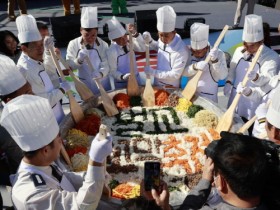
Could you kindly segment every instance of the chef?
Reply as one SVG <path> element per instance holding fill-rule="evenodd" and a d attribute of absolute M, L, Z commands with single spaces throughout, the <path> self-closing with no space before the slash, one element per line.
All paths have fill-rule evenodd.
<path fill-rule="evenodd" d="M 108 75 L 109 71 L 108 61 L 107 60 L 106 51 L 108 48 L 108 44 L 98 37 L 97 38 L 98 30 L 97 7 L 83 7 L 81 17 L 81 28 L 80 30 L 81 36 L 69 42 L 67 50 L 66 58 L 72 69 L 78 69 L 79 76 L 80 80 L 86 84 L 94 94 L 100 93 L 98 89 L 93 78 L 99 78 L 101 83 L 106 91 L 111 89 Z M 91 69 L 85 59 L 88 56 L 94 68 L 94 71 Z"/>
<path fill-rule="evenodd" d="M 271 103 L 268 109 L 266 116 L 266 121 L 265 126 L 267 134 L 268 139 L 271 141 L 272 141 L 277 144 L 280 144 L 280 102 L 279 97 L 280 91 L 280 87 L 277 87 L 275 90 L 275 95 L 274 93 L 271 99 Z"/>
<path fill-rule="evenodd" d="M 255 15 L 248 15 L 245 17 L 245 21 L 243 33 L 243 46 L 236 49 L 231 61 L 229 73 L 224 90 L 224 95 L 230 95 L 228 106 L 231 104 L 236 94 L 236 89 L 239 83 L 243 81 L 246 71 L 249 67 L 255 54 L 259 48 L 263 43 L 264 36 L 263 32 L 263 28 L 262 17 Z M 247 87 L 258 87 L 262 88 L 266 84 L 267 84 L 272 77 L 277 74 L 277 70 L 279 67 L 279 58 L 278 54 L 269 48 L 264 46 L 263 50 L 256 64 L 254 69 L 249 73 Z M 241 95 L 236 111 L 238 115 L 242 117 L 245 122 L 250 119 L 255 115 L 255 110 L 259 104 Z"/>
<path fill-rule="evenodd" d="M 260 87 L 256 87 L 252 88 L 246 86 L 244 87 L 243 88 L 241 82 L 237 87 L 237 92 L 239 92 L 245 97 L 254 102 L 259 104 L 255 112 L 255 114 L 257 117 L 256 122 L 255 120 L 253 129 L 252 133 L 254 137 L 262 138 L 262 134 L 266 133 L 265 130 L 265 119 L 266 115 L 271 99 L 275 93 L 277 88 L 278 90 L 280 86 L 280 74 L 273 76 L 270 81 L 261 88 Z"/>
<path fill-rule="evenodd" d="M 0 54 L 0 76 L 1 80 L 0 85 L 0 98 L 3 104 L 7 103 L 14 98 L 23 94 L 33 94 L 30 84 L 26 80 L 20 72 L 14 62 L 8 57 Z M 6 130 L 5 128 L 0 125 L 0 157 L 1 155 L 0 162 L 1 167 L 0 174 L 0 185 L 10 185 L 9 175 L 16 173 L 18 167 L 22 158 L 22 152 L 21 150 Z M 0 108 L 0 117 L 2 111 Z"/>
<path fill-rule="evenodd" d="M 1 118 L 1 123 L 7 130 L 22 150 L 24 155 L 16 175 L 12 179 L 12 200 L 16 209 L 49 209 L 64 210 L 91 209 L 96 209 L 101 196 L 105 178 L 104 159 L 112 152 L 112 137 L 108 134 L 106 140 L 98 141 L 98 134 L 92 142 L 89 152 L 89 159 L 87 171 L 86 173 L 63 172 L 53 163 L 59 156 L 62 143 L 57 122 L 47 99 L 38 96 L 28 95 L 24 95 L 11 100 L 4 108 Z"/>
<path fill-rule="evenodd" d="M 44 52 L 44 48 L 49 49 L 54 46 L 52 39 L 48 38 L 48 37 L 43 40 L 38 30 L 34 16 L 28 15 L 23 15 L 18 17 L 16 21 L 17 28 L 19 32 L 18 34 L 19 40 L 21 44 L 21 48 L 23 52 L 17 64 L 21 72 L 29 83 L 30 84 L 35 95 L 38 95 L 48 99 L 53 110 L 58 123 L 60 123 L 65 115 L 62 109 L 62 107 L 59 101 L 63 98 L 64 94 L 70 89 L 70 85 L 66 82 L 62 82 L 59 88 L 54 88 L 53 84 L 50 78 L 45 69 L 44 64 L 43 58 Z"/>
<path fill-rule="evenodd" d="M 111 73 L 114 79 L 115 88 L 119 89 L 127 87 L 127 82 L 130 75 L 130 65 L 129 46 L 128 37 L 124 28 L 120 23 L 114 15 L 109 21 L 108 19 L 107 23 L 109 32 L 108 33 L 108 38 L 112 41 L 107 53 L 108 60 Z M 141 34 L 137 32 L 132 24 L 128 24 L 128 31 L 132 32 L 133 39 L 132 37 L 133 45 L 133 51 L 143 52 L 145 50 L 144 46 L 140 46 L 144 41 Z M 133 60 L 134 64 L 134 72 L 136 76 L 138 82 L 140 85 L 140 79 L 137 67 L 135 56 Z"/>
<path fill-rule="evenodd" d="M 50 51 L 49 50 L 45 48 L 44 53 L 43 59 L 44 61 L 44 65 L 45 69 L 51 80 L 55 89 L 60 87 L 60 80 L 59 75 L 57 71 L 56 67 L 50 55 Z M 41 22 L 36 22 L 38 29 L 42 37 L 42 39 L 46 39 L 44 38 L 47 37 L 51 38 L 51 36 L 49 32 L 48 27 L 47 25 Z M 58 61 L 59 64 L 62 70 L 64 75 L 69 75 L 69 69 L 67 69 L 62 65 L 60 61 Z M 61 55 L 61 53 L 59 49 L 55 47 L 54 46 L 54 51 L 57 55 Z"/>
<path fill-rule="evenodd" d="M 185 70 L 183 75 L 192 78 L 199 70 L 203 72 L 198 83 L 196 94 L 218 103 L 218 99 L 217 95 L 218 89 L 218 81 L 226 78 L 228 74 L 228 70 L 224 53 L 220 49 L 216 48 L 211 49 L 208 41 L 209 31 L 209 25 L 201 23 L 193 23 L 190 29 L 191 35 L 191 44 L 190 46 L 192 55 L 191 58 L 191 64 L 186 66 Z M 210 56 L 210 62 L 205 62 L 205 60 L 208 55 Z"/>
<path fill-rule="evenodd" d="M 174 88 L 180 88 L 180 80 L 185 67 L 188 61 L 190 53 L 189 52 L 181 38 L 175 31 L 176 19 L 176 14 L 171 6 L 163 6 L 158 9 L 156 13 L 157 19 L 157 27 L 159 38 L 158 42 L 154 41 L 151 37 L 150 32 L 144 32 L 142 37 L 150 42 L 150 49 L 158 50 L 158 58 L 157 69 L 155 70 L 148 66 L 145 67 L 145 73 L 155 77 L 154 82 L 155 86 L 162 86 Z"/>

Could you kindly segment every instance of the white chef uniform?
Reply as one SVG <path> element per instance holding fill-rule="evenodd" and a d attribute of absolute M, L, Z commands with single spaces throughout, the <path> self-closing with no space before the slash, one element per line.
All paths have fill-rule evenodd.
<path fill-rule="evenodd" d="M 130 63 L 129 48 L 129 44 L 126 45 L 126 51 L 123 46 L 120 46 L 116 43 L 112 41 L 112 42 L 107 52 L 108 61 L 111 73 L 114 78 L 115 86 L 117 89 L 126 88 L 127 86 L 127 80 L 123 80 L 120 76 L 130 73 Z M 127 33 L 123 27 L 115 17 L 114 16 L 111 20 L 107 21 L 109 31 L 108 36 L 110 40 L 112 40 L 123 36 Z M 141 34 L 139 34 L 137 38 L 132 37 L 133 45 L 133 51 L 140 51 L 138 52 L 144 51 L 143 47 L 138 43 L 143 43 L 144 41 Z M 140 78 L 137 67 L 135 55 L 134 56 L 134 72 L 136 76 L 138 83 L 139 85 L 140 83 Z"/>
<path fill-rule="evenodd" d="M 256 82 L 248 81 L 246 86 L 251 87 L 255 87 L 257 86 L 261 88 L 275 75 L 276 75 L 279 67 L 279 57 L 277 53 L 269 48 L 264 46 L 263 50 L 257 62 L 253 71 L 259 74 L 259 78 Z M 251 63 L 251 55 L 248 55 L 248 52 L 244 52 L 243 47 L 240 47 L 235 50 L 235 52 L 231 61 L 229 73 L 227 80 L 233 82 L 233 88 L 229 100 L 228 105 L 231 104 L 236 94 L 236 88 L 239 83 L 243 81 L 243 79 L 246 73 L 246 69 L 248 69 Z M 263 40 L 263 31 L 262 20 L 260 16 L 254 15 L 247 15 L 245 18 L 245 22 L 243 34 L 243 41 L 250 43 L 254 43 Z M 247 119 L 251 119 L 255 114 L 256 109 L 259 104 L 254 102 L 247 98 L 242 95 L 237 106 L 237 111 L 238 115 Z"/>
<path fill-rule="evenodd" d="M 157 68 L 155 71 L 153 76 L 155 77 L 154 84 L 156 86 L 169 86 L 177 88 L 181 87 L 180 86 L 180 80 L 185 67 L 189 59 L 190 54 L 189 50 L 184 43 L 181 38 L 177 33 L 173 40 L 168 44 L 164 44 L 159 38 L 158 42 L 154 41 L 150 44 L 150 49 L 157 50 L 158 54 L 157 61 L 158 59 Z M 171 6 L 163 6 L 157 10 L 156 15 L 157 13 L 157 28 L 159 32 L 167 32 L 165 33 L 171 32 L 175 30 L 176 20 L 176 14 Z"/>
<path fill-rule="evenodd" d="M 218 49 L 217 63 L 208 62 L 208 69 L 204 70 L 198 82 L 196 93 L 198 95 L 218 103 L 218 99 L 217 95 L 218 91 L 218 81 L 226 78 L 228 74 L 228 71 L 224 52 Z M 209 26 L 205 24 L 199 23 L 194 23 L 191 27 L 191 48 L 195 50 L 200 50 L 206 48 L 208 44 Z M 186 66 L 185 70 L 183 75 L 189 77 L 193 77 L 198 71 L 193 68 L 193 64 L 194 64 L 200 61 L 204 61 L 209 53 L 205 53 L 207 54 L 202 58 L 196 58 L 195 56 L 191 56 L 191 64 Z"/>
<path fill-rule="evenodd" d="M 12 200 L 16 209 L 54 209 L 58 210 L 67 209 L 96 209 L 101 196 L 105 178 L 103 167 L 88 166 L 87 174 L 69 172 L 62 174 L 60 170 L 54 166 L 48 166 L 40 167 L 26 163 L 23 158 L 17 174 L 12 179 Z M 41 148 L 49 144 L 55 139 L 59 132 L 59 128 L 47 99 L 38 96 L 28 95 L 22 95 L 10 101 L 4 108 L 1 118 L 1 123 L 7 130 L 23 151 L 33 151 Z"/>
<path fill-rule="evenodd" d="M 64 95 L 61 90 L 54 88 L 50 78 L 46 71 L 42 62 L 34 60 L 27 55 L 23 53 L 18 61 L 17 65 L 20 69 L 21 72 L 30 84 L 32 88 L 34 94 L 44 97 L 48 99 L 56 117 L 58 123 L 60 123 L 65 116 L 61 105 L 59 101 L 63 98 Z M 22 43 L 27 43 L 42 40 L 42 38 L 38 30 L 36 23 L 35 18 L 30 15 L 23 15 L 18 17 L 16 21 L 17 26 L 19 33 L 19 41 Z M 48 59 L 49 61 L 52 59 Z"/>
<path fill-rule="evenodd" d="M 279 88 L 280 83 L 279 80 L 280 76 L 279 75 L 275 75 L 277 76 L 272 77 L 270 81 L 265 85 L 262 88 L 258 87 L 252 88 L 252 91 L 248 98 L 261 106 L 265 105 L 268 101 L 268 100 L 272 98 L 277 88 Z M 264 119 L 257 119 L 254 124 L 253 130 L 252 132 L 253 136 L 258 137 L 262 134 L 266 132 L 265 127 L 265 123 Z"/>
<path fill-rule="evenodd" d="M 91 90 L 94 94 L 98 94 L 99 91 L 93 79 L 93 74 L 87 63 L 88 62 L 79 63 L 77 57 L 81 49 L 86 48 L 83 43 L 82 36 L 69 42 L 67 50 L 66 58 L 70 65 L 72 69 L 78 69 L 79 76 L 80 80 L 86 84 Z M 109 73 L 109 68 L 107 59 L 106 52 L 108 48 L 108 44 L 101 39 L 97 37 L 95 42 L 92 48 L 88 50 L 89 58 L 95 70 L 102 73 L 103 77 L 100 81 L 106 91 L 111 89 L 108 73 Z M 81 28 L 98 28 L 97 7 L 82 7 L 81 24 Z"/>

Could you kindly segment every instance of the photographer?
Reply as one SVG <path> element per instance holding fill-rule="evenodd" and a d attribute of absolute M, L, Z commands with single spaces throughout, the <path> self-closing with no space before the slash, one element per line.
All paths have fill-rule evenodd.
<path fill-rule="evenodd" d="M 242 209 L 259 210 L 264 210 L 268 209 L 263 203 L 261 197 L 264 190 L 267 178 L 267 160 L 265 148 L 259 140 L 255 138 L 238 134 L 234 134 L 226 132 L 221 132 L 221 140 L 212 142 L 208 147 L 206 151 L 208 157 L 204 167 L 202 178 L 196 187 L 190 191 L 180 208 L 181 210 L 190 209 L 199 209 L 208 210 L 215 209 L 219 210 L 223 209 L 236 210 Z M 207 202 L 207 200 L 211 190 L 212 182 L 222 199 L 218 204 L 210 206 Z M 152 195 L 158 205 L 162 207 L 167 203 L 168 196 L 159 195 L 152 190 Z M 166 190 L 162 192 L 166 194 Z"/>

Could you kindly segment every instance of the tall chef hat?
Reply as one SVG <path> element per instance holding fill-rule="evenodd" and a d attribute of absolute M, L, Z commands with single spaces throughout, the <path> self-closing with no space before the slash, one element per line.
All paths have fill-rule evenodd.
<path fill-rule="evenodd" d="M 243 32 L 243 38 L 242 36 L 243 41 L 251 43 L 254 43 L 260 41 L 264 39 L 262 17 L 254 14 L 249 15 L 245 16 L 245 20 Z"/>
<path fill-rule="evenodd" d="M 41 35 L 37 27 L 36 21 L 34 17 L 31 15 L 20 15 L 16 20 L 16 24 L 18 31 L 18 36 L 20 43 L 25 43 L 38 41 L 43 39 L 42 38 Z"/>
<path fill-rule="evenodd" d="M 26 84 L 26 80 L 20 72 L 15 64 L 13 60 L 12 61 L 9 57 L 2 55 L 0 55 L 0 76 L 1 80 L 0 85 L 0 95 L 4 96 L 9 94 L 12 93 L 20 88 L 25 84 Z"/>
<path fill-rule="evenodd" d="M 107 21 L 108 27 L 109 33 L 108 31 L 108 36 L 110 40 L 113 40 L 120 37 L 124 36 L 126 34 L 126 30 L 124 28 L 116 18 L 117 17 L 113 16 L 112 19 Z"/>
<path fill-rule="evenodd" d="M 4 107 L 2 114 L 0 123 L 9 133 L 23 151 L 33 151 L 43 147 L 47 145 L 55 139 L 59 132 L 59 128 L 52 110 L 48 100 L 44 98 L 38 96 L 30 95 L 22 95 L 13 99 L 7 103 Z"/>
<path fill-rule="evenodd" d="M 208 25 L 201 23 L 195 23 L 193 24 L 192 24 L 190 29 L 191 31 L 191 48 L 197 50 L 203 49 L 204 48 L 208 45 L 209 29 L 209 25 Z"/>
<path fill-rule="evenodd" d="M 160 7 L 156 12 L 157 20 L 157 30 L 160 32 L 171 32 L 175 30 L 176 20 L 176 14 L 173 8 L 172 7 L 167 5 L 167 6 Z"/>
<path fill-rule="evenodd" d="M 275 92 L 272 97 L 270 107 L 269 105 L 268 111 L 266 117 L 267 121 L 275 127 L 280 129 L 280 87 L 277 87 L 275 90 Z"/>
<path fill-rule="evenodd" d="M 84 7 L 82 8 L 81 19 L 81 27 L 84 28 L 97 28 L 98 26 L 97 9 L 97 7 Z"/>

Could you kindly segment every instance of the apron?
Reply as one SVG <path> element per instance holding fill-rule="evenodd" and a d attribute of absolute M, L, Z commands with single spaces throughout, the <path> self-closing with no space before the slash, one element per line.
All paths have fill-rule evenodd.
<path fill-rule="evenodd" d="M 52 83 L 46 71 L 45 70 L 41 70 L 39 73 L 39 76 L 44 84 L 45 90 L 47 92 L 49 92 L 53 90 L 54 88 Z M 58 101 L 52 108 L 53 111 L 55 115 L 56 119 L 56 120 L 58 123 L 59 124 L 61 122 L 65 115 L 62 108 L 61 104 Z"/>
<path fill-rule="evenodd" d="M 245 118 L 248 120 L 252 118 L 255 114 L 256 109 L 259 104 L 242 95 L 241 96 L 236 109 L 236 113 L 240 116 Z M 230 106 L 236 94 L 236 88 L 238 84 L 242 81 L 246 73 L 245 69 L 247 68 L 248 69 L 251 63 L 252 62 L 246 61 L 245 62 L 244 58 L 241 58 L 238 63 L 235 70 L 236 72 L 236 76 L 231 93 L 228 104 L 228 108 Z M 254 72 L 259 73 L 260 65 L 258 62 L 253 70 Z M 255 86 L 249 79 L 246 86 L 249 87 L 255 87 Z"/>
<path fill-rule="evenodd" d="M 100 93 L 97 86 L 96 85 L 95 81 L 93 79 L 92 72 L 87 63 L 88 62 L 83 62 L 82 66 L 79 69 L 79 79 L 86 84 L 89 89 L 95 94 L 99 94 Z M 100 69 L 101 63 L 102 61 L 98 51 L 94 48 L 88 50 L 89 58 L 95 70 L 97 71 Z M 111 88 L 109 78 L 110 77 L 106 76 L 101 79 L 99 79 L 99 80 L 106 91 L 111 90 Z"/>
<path fill-rule="evenodd" d="M 158 56 L 157 69 L 168 71 L 170 71 L 172 70 L 171 61 L 171 53 L 164 50 L 159 47 L 158 52 Z M 177 89 L 180 85 L 180 80 L 174 80 L 164 79 L 160 79 L 155 77 L 154 80 L 155 87 L 156 86 L 168 86 L 177 87 Z"/>
<path fill-rule="evenodd" d="M 211 71 L 211 67 L 209 63 L 208 66 L 208 70 L 203 72 L 198 83 L 196 93 L 200 96 L 208 99 L 215 102 L 216 103 L 218 103 L 218 99 L 217 95 L 218 89 L 218 81 L 215 81 L 213 77 Z M 196 60 L 191 60 L 192 64 L 195 63 L 200 62 Z"/>
<path fill-rule="evenodd" d="M 129 53 L 124 54 L 120 55 L 119 55 L 117 59 L 117 71 L 121 73 L 121 74 L 125 74 L 130 73 L 130 60 Z M 115 87 L 116 89 L 120 89 L 127 88 L 127 80 L 119 80 L 115 79 Z M 136 61 L 134 58 L 134 71 L 138 84 L 140 84 L 140 78 L 137 67 Z"/>
<path fill-rule="evenodd" d="M 50 176 L 42 171 L 32 167 L 26 166 L 20 168 L 23 169 L 28 172 L 32 174 L 38 174 L 42 176 L 48 185 L 53 185 L 51 186 L 55 187 L 60 190 L 64 190 L 70 192 L 76 192 L 75 188 L 73 186 L 69 180 L 68 180 L 64 174 L 63 173 L 61 182 L 59 182 L 54 178 L 51 176 Z M 38 181 L 40 181 L 40 178 L 38 178 Z"/>

